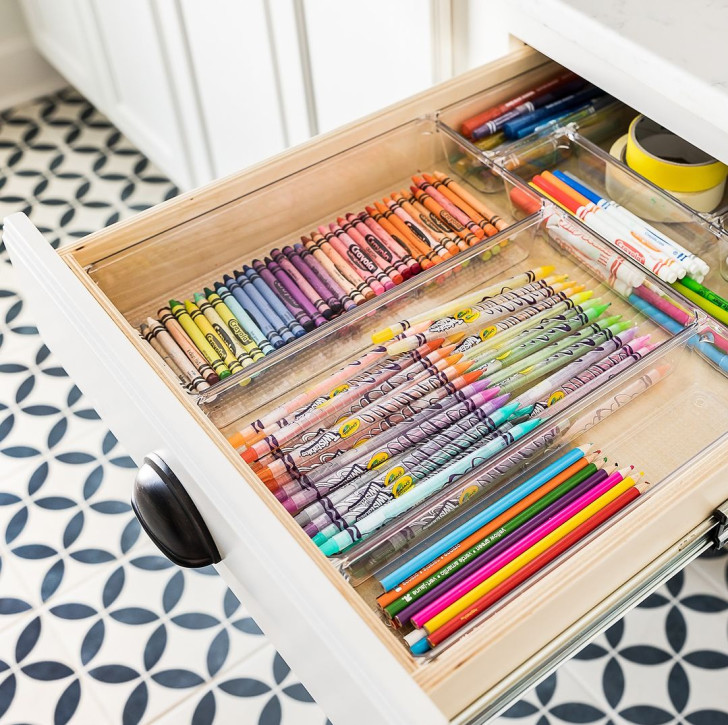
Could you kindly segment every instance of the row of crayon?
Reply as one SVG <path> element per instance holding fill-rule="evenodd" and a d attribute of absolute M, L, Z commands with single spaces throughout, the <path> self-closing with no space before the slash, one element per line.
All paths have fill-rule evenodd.
<path fill-rule="evenodd" d="M 571 449 L 436 541 L 428 548 L 380 580 L 385 591 L 376 601 L 382 613 L 395 628 L 414 627 L 404 638 L 414 654 L 421 654 L 447 640 L 513 590 L 630 504 L 649 488 L 649 483 L 640 481 L 642 473 L 635 474 L 633 465 L 620 468 L 600 451 L 590 453 L 591 443 Z"/>
<path fill-rule="evenodd" d="M 460 127 L 460 133 L 484 151 L 499 148 L 499 153 L 504 152 L 504 145 L 515 148 L 519 141 L 534 134 L 541 135 L 566 124 L 582 122 L 615 102 L 613 98 L 570 71 L 564 71 L 544 81 L 520 94 L 465 120 Z"/>
<path fill-rule="evenodd" d="M 393 288 L 410 277 L 445 260 L 506 228 L 508 223 L 445 173 L 413 175 L 411 189 L 395 192 L 356 215 L 349 213 L 301 238 L 299 243 L 270 250 L 270 257 L 255 260 L 214 283 L 213 287 L 194 294 L 194 300 L 170 300 L 169 307 L 159 311 L 157 319 L 149 317 L 141 327 L 141 333 L 186 386 L 198 393 L 251 365 L 256 361 L 336 317 Z"/>
<path fill-rule="evenodd" d="M 385 525 L 519 441 L 557 412 L 629 367 L 655 347 L 647 336 L 640 336 L 633 325 L 617 316 L 603 317 L 609 306 L 546 266 L 467 294 L 425 315 L 400 322 L 374 335 L 388 344 L 378 345 L 328 380 L 245 427 L 229 438 L 244 458 L 327 555 L 336 554 Z M 650 385 L 667 372 L 656 368 Z M 332 388 L 341 391 L 331 398 L 327 394 Z"/>

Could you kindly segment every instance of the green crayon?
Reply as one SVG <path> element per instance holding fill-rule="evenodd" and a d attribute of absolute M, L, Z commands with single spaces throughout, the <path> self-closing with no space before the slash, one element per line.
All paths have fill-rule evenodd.
<path fill-rule="evenodd" d="M 236 358 L 243 368 L 253 364 L 253 360 L 236 342 L 229 332 L 227 326 L 204 295 L 199 293 L 194 293 L 194 301 L 226 348 L 234 358 Z"/>
<path fill-rule="evenodd" d="M 248 333 L 245 328 L 237 319 L 228 306 L 224 303 L 219 295 L 209 288 L 204 288 L 204 294 L 207 299 L 229 330 L 231 335 L 237 340 L 246 354 L 254 361 L 264 358 L 264 354 L 260 348 Z"/>

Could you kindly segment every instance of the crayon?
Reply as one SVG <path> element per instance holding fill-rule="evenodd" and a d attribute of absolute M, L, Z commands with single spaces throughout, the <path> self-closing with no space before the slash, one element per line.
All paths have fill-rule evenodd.
<path fill-rule="evenodd" d="M 480 381 L 454 392 L 440 401 L 432 404 L 431 408 L 419 411 L 409 418 L 393 426 L 386 431 L 358 446 L 345 452 L 330 462 L 321 464 L 308 473 L 301 476 L 300 484 L 302 488 L 319 487 L 325 493 L 346 484 L 384 464 L 387 460 L 422 441 L 429 435 L 458 420 L 497 397 L 498 388 L 487 389 L 486 382 Z"/>
<path fill-rule="evenodd" d="M 391 252 L 399 255 L 404 263 L 408 266 L 410 277 L 422 271 L 422 269 L 418 262 L 413 258 L 409 251 L 403 244 L 399 242 L 374 219 L 368 211 L 360 212 L 359 217 L 384 244 L 389 248 Z"/>
<path fill-rule="evenodd" d="M 460 248 L 449 236 L 440 234 L 435 236 L 423 219 L 427 219 L 425 214 L 419 214 L 410 201 L 409 194 L 393 193 L 387 203 L 389 207 L 423 243 L 438 253 L 443 260 L 458 253 Z"/>
<path fill-rule="evenodd" d="M 498 601 L 592 532 L 627 506 L 649 488 L 650 484 L 646 482 L 640 482 L 623 493 L 585 521 L 572 530 L 556 543 L 549 547 L 495 587 L 442 626 L 430 633 L 427 638 L 428 644 L 433 647 L 451 636 L 481 613 L 485 611 Z"/>
<path fill-rule="evenodd" d="M 410 620 L 418 627 L 430 632 L 441 626 L 540 553 L 637 483 L 633 477 L 618 471 L 563 509 L 516 544 L 505 550 L 500 555 L 444 594 L 437 600 L 413 615 Z"/>
<path fill-rule="evenodd" d="M 351 238 L 360 248 L 365 249 L 370 258 L 371 258 L 389 281 L 391 286 L 387 284 L 386 279 L 381 279 L 383 285 L 388 289 L 398 284 L 401 284 L 404 279 L 401 273 L 396 270 L 393 265 L 379 255 L 377 248 L 371 246 L 368 241 L 359 231 L 357 225 L 369 230 L 360 221 L 351 215 L 352 221 L 341 217 L 337 218 L 337 223 L 343 232 Z M 353 222 L 355 219 L 359 223 L 355 226 Z"/>
<path fill-rule="evenodd" d="M 347 258 L 345 247 L 332 231 L 323 226 L 318 226 L 318 232 L 312 232 L 310 236 L 313 243 L 317 244 L 335 267 L 358 292 L 368 300 L 383 292 L 383 288 L 378 292 L 367 283 L 367 278 L 376 283 L 374 277 L 360 270 Z M 339 249 L 344 252 L 344 257 L 339 253 Z"/>
<path fill-rule="evenodd" d="M 168 307 L 158 309 L 157 314 L 160 321 L 180 347 L 193 365 L 201 374 L 208 384 L 212 385 L 219 382 L 219 378 L 207 361 L 181 326 Z"/>
<path fill-rule="evenodd" d="M 422 175 L 424 179 L 430 185 L 453 205 L 461 210 L 468 218 L 473 220 L 485 233 L 486 236 L 493 236 L 499 232 L 498 228 L 480 212 L 455 193 L 449 186 L 435 176 L 426 173 Z"/>
<path fill-rule="evenodd" d="M 206 336 L 194 322 L 189 314 L 186 310 L 186 306 L 175 300 L 169 300 L 169 307 L 173 315 L 198 349 L 206 359 L 221 380 L 231 375 L 231 371 L 223 361 L 224 349 L 217 350 L 222 346 L 213 338 L 215 345 L 214 347 Z"/>
<path fill-rule="evenodd" d="M 459 207 L 437 188 L 422 177 L 415 175 L 412 179 L 416 187 L 429 196 L 454 220 L 474 234 L 477 239 L 483 239 L 489 234 L 482 228 Z M 448 225 L 452 226 L 452 222 L 448 221 Z M 494 234 L 497 230 L 493 227 Z"/>
<path fill-rule="evenodd" d="M 218 316 L 226 326 L 234 340 L 242 347 L 243 351 L 255 361 L 263 358 L 264 354 L 235 316 L 230 309 L 222 300 L 220 296 L 212 290 L 208 288 L 204 288 L 204 294 L 210 304 Z"/>
<path fill-rule="evenodd" d="M 471 137 L 474 129 L 495 118 L 529 101 L 535 97 L 552 91 L 566 84 L 574 81 L 578 76 L 570 71 L 566 71 L 554 77 L 542 82 L 518 96 L 484 111 L 462 123 L 461 132 L 467 137 Z"/>
<path fill-rule="evenodd" d="M 396 569 L 380 580 L 382 587 L 387 591 L 414 574 L 421 568 L 432 561 L 458 543 L 504 512 L 511 506 L 530 494 L 542 485 L 588 454 L 593 444 L 586 444 L 574 448 L 563 454 L 549 465 L 542 468 L 516 487 L 460 526 L 417 555 L 410 557 Z"/>
<path fill-rule="evenodd" d="M 350 298 L 355 305 L 361 305 L 366 301 L 365 292 L 369 295 L 369 299 L 374 297 L 373 291 L 365 289 L 361 291 L 359 283 L 354 284 L 345 276 L 324 252 L 319 242 L 324 240 L 322 236 L 314 232 L 311 238 L 303 236 L 300 239 L 305 249 L 311 254 L 314 259 L 326 273 L 331 280 L 336 283 L 345 295 Z"/>
<path fill-rule="evenodd" d="M 457 557 L 433 573 L 425 580 L 410 589 L 384 608 L 385 613 L 399 625 L 406 623 L 415 612 L 436 600 L 441 593 L 445 582 L 447 587 L 452 587 L 462 581 L 474 571 L 494 559 L 507 548 L 522 539 L 550 518 L 570 505 L 588 491 L 609 477 L 609 473 L 602 467 L 603 461 L 588 465 L 572 476 L 497 529 L 464 551 Z"/>
<path fill-rule="evenodd" d="M 516 425 L 507 432 L 499 434 L 492 440 L 439 471 L 399 497 L 390 501 L 358 522 L 330 538 L 320 546 L 320 550 L 327 556 L 335 555 L 352 544 L 370 534 L 393 518 L 411 509 L 449 483 L 469 472 L 536 428 L 540 423 L 540 419 L 533 419 Z"/>
<path fill-rule="evenodd" d="M 306 329 L 299 321 L 297 316 L 289 308 L 285 298 L 285 290 L 283 297 L 279 293 L 275 278 L 260 261 L 257 267 L 253 261 L 253 267 L 243 264 L 243 273 L 253 284 L 273 310 L 293 334 L 297 337 L 301 337 L 306 333 Z M 313 322 L 308 325 L 310 330 Z"/>
<path fill-rule="evenodd" d="M 471 291 L 437 307 L 393 324 L 373 334 L 372 338 L 376 345 L 393 338 L 410 328 L 414 324 L 426 320 L 435 319 L 452 314 L 458 310 L 486 299 L 527 285 L 545 278 L 553 273 L 554 267 L 549 265 L 524 272 L 493 284 Z"/>
<path fill-rule="evenodd" d="M 517 403 L 508 403 L 489 415 L 478 410 L 402 455 L 394 459 L 381 469 L 373 472 L 359 483 L 359 488 L 337 505 L 337 519 L 314 537 L 314 543 L 321 543 L 342 529 L 355 523 L 361 518 L 393 498 L 401 496 L 427 477 L 451 462 L 476 443 L 480 443 L 510 419 L 519 407 Z"/>
<path fill-rule="evenodd" d="M 442 255 L 438 255 L 437 251 L 429 247 L 427 243 L 416 234 L 412 230 L 402 217 L 409 218 L 403 212 L 396 214 L 396 204 L 390 199 L 385 199 L 383 203 L 378 201 L 374 202 L 377 212 L 382 216 L 378 220 L 382 226 L 389 231 L 385 222 L 397 230 L 400 239 L 404 241 L 410 249 L 413 255 L 424 269 L 433 264 L 440 263 L 443 259 Z M 426 259 L 429 264 L 424 266 L 421 258 Z M 448 254 L 443 247 L 443 253 Z M 367 211 L 371 213 L 368 206 Z"/>
<path fill-rule="evenodd" d="M 517 501 L 503 512 L 457 543 L 444 553 L 436 557 L 416 572 L 404 580 L 391 587 L 377 598 L 377 603 L 382 609 L 394 601 L 479 542 L 485 539 L 565 482 L 588 468 L 587 477 L 597 470 L 599 466 L 595 465 L 600 459 L 600 450 L 595 453 L 582 457 L 549 479 L 531 493 Z M 396 561 L 393 566 L 376 573 L 375 578 L 381 582 L 392 572 L 397 570 Z M 435 534 L 431 542 L 435 544 L 439 535 Z M 472 514 L 466 512 L 464 522 Z"/>
<path fill-rule="evenodd" d="M 287 259 L 284 259 L 291 272 L 270 257 L 264 257 L 263 263 L 273 275 L 278 285 L 276 289 L 284 300 L 294 301 L 313 322 L 315 327 L 319 327 L 327 321 L 327 317 L 320 312 L 319 307 L 325 307 L 328 311 L 329 317 L 333 314 L 321 299 L 317 297 L 314 290 L 309 286 L 312 295 L 319 303 L 318 308 L 303 288 L 302 284 L 308 285 L 299 274 L 300 280 L 295 280 L 291 273 L 298 274 Z M 287 291 L 288 299 L 284 296 Z"/>
<path fill-rule="evenodd" d="M 246 283 L 244 288 L 236 278 L 226 274 L 223 278 L 223 283 L 215 282 L 215 289 L 224 301 L 228 304 L 227 298 L 225 297 L 221 288 L 225 287 L 264 335 L 272 347 L 276 349 L 282 347 L 285 343 L 280 334 L 262 311 L 258 307 L 249 293 L 252 287 L 247 278 L 243 277 Z"/>
<path fill-rule="evenodd" d="M 398 201 L 392 198 L 383 200 L 396 219 L 409 231 L 411 237 L 416 238 L 419 242 L 423 249 L 430 249 L 432 253 L 436 254 L 439 261 L 443 261 L 454 255 L 459 250 L 455 249 L 451 252 L 424 229 L 420 226 L 410 214 L 404 210 L 403 205 Z"/>
<path fill-rule="evenodd" d="M 328 299 L 330 294 L 327 290 L 323 289 L 324 297 L 322 297 L 317 290 L 303 273 L 300 269 L 304 269 L 307 276 L 310 272 L 298 257 L 295 265 L 280 249 L 273 249 L 270 253 L 274 261 L 286 272 L 296 285 L 300 289 L 323 317 L 328 320 L 342 310 L 339 302 L 334 300 L 336 306 L 332 309 L 324 298 Z M 299 268 L 299 264 L 303 266 Z"/>
<path fill-rule="evenodd" d="M 183 304 L 185 310 L 204 336 L 208 343 L 215 351 L 229 370 L 232 375 L 244 369 L 224 340 L 218 333 L 196 304 L 189 300 L 185 300 Z"/>
<path fill-rule="evenodd" d="M 318 296 L 328 305 L 335 314 L 341 313 L 343 306 L 343 291 L 339 290 L 334 293 L 328 285 L 324 283 L 322 277 L 314 271 L 312 267 L 304 260 L 297 250 L 290 246 L 287 246 L 282 248 L 282 252 L 315 291 Z"/>
<path fill-rule="evenodd" d="M 393 267 L 395 271 L 403 280 L 408 279 L 411 275 L 408 265 L 403 260 L 402 255 L 397 251 L 396 246 L 392 249 L 371 230 L 358 215 L 347 213 L 345 216 L 346 221 L 352 225 L 353 229 L 357 232 L 367 245 L 369 249 L 373 250 L 384 262 Z M 399 284 L 396 274 L 393 277 L 388 266 L 383 269 L 390 277 L 395 284 Z"/>
<path fill-rule="evenodd" d="M 214 282 L 215 291 L 225 305 L 230 311 L 264 355 L 269 354 L 274 351 L 274 347 L 256 323 L 241 305 L 226 286 L 219 282 Z"/>
<path fill-rule="evenodd" d="M 247 367 L 253 363 L 251 356 L 247 354 L 242 347 L 237 345 L 226 325 L 203 294 L 194 293 L 194 303 L 207 319 L 208 321 L 228 352 L 240 363 L 242 367 Z"/>
<path fill-rule="evenodd" d="M 423 230 L 427 230 L 428 234 L 434 237 L 436 241 L 447 249 L 453 255 L 460 251 L 465 251 L 468 247 L 467 243 L 459 237 L 453 234 L 451 229 L 438 219 L 433 213 L 428 210 L 406 190 L 402 189 L 398 192 L 391 194 L 392 199 L 398 202 L 402 208 L 406 212 L 420 225 Z"/>
<path fill-rule="evenodd" d="M 288 327 L 285 322 L 271 305 L 261 291 L 262 285 L 256 286 L 248 275 L 240 270 L 233 270 L 233 276 L 240 287 L 248 296 L 258 311 L 258 315 L 255 319 L 259 321 L 259 326 L 265 331 L 259 319 L 264 318 L 283 341 L 284 344 L 292 342 L 295 338 L 294 334 Z M 227 283 L 232 292 L 227 276 L 222 279 Z M 296 323 L 297 328 L 304 334 L 302 328 Z M 255 275 L 258 280 L 259 276 Z"/>
<path fill-rule="evenodd" d="M 317 326 L 314 320 L 303 307 L 299 298 L 305 298 L 278 266 L 279 275 L 276 276 L 270 266 L 258 259 L 254 259 L 251 264 L 253 268 L 270 290 L 280 301 L 285 307 L 288 312 L 305 331 L 312 331 Z M 315 308 L 312 309 L 315 314 Z M 286 280 L 285 284 L 282 280 Z"/>
<path fill-rule="evenodd" d="M 330 241 L 338 249 L 345 254 L 345 258 L 350 262 L 370 287 L 378 295 L 394 287 L 391 279 L 381 270 L 368 251 L 360 246 L 350 235 L 345 232 L 339 224 L 331 222 L 329 226 Z"/>
<path fill-rule="evenodd" d="M 140 325 L 140 331 L 141 335 L 154 351 L 160 359 L 175 375 L 183 386 L 188 390 L 193 390 L 189 381 L 184 375 L 171 356 L 162 346 L 159 340 L 154 337 L 149 325 L 145 322 Z"/>
<path fill-rule="evenodd" d="M 243 265 L 242 274 L 252 283 L 254 288 L 266 302 L 269 307 L 295 337 L 302 337 L 306 332 L 302 326 L 291 313 L 283 302 L 277 295 L 274 289 L 269 286 L 266 282 L 254 268 L 247 265 Z"/>
<path fill-rule="evenodd" d="M 439 181 L 440 181 L 458 197 L 474 209 L 500 232 L 507 228 L 508 223 L 498 215 L 491 210 L 481 201 L 468 192 L 465 188 L 444 173 L 435 171 L 433 175 Z"/>
<path fill-rule="evenodd" d="M 204 379 L 162 324 L 153 318 L 149 317 L 146 320 L 151 338 L 158 340 L 162 348 L 173 361 L 181 373 L 185 383 L 192 385 L 197 392 L 201 392 L 211 387 Z"/>
<path fill-rule="evenodd" d="M 473 246 L 479 242 L 480 238 L 475 234 L 466 226 L 462 224 L 436 201 L 432 196 L 418 187 L 414 186 L 409 186 L 413 195 L 425 208 L 429 210 L 445 223 L 462 239 L 467 243 L 469 247 Z M 481 235 L 484 235 L 483 230 L 473 224 L 477 228 Z"/>
<path fill-rule="evenodd" d="M 338 283 L 338 282 L 331 277 L 321 264 L 306 248 L 301 242 L 293 244 L 293 250 L 311 270 L 315 277 L 334 295 L 338 298 L 344 311 L 349 311 L 356 308 L 357 305 Z"/>

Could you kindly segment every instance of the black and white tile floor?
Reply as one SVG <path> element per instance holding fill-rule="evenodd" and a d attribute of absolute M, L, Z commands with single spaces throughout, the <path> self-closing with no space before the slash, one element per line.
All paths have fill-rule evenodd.
<path fill-rule="evenodd" d="M 305 725 L 326 723 L 323 713 L 213 570 L 182 571 L 163 558 L 140 530 L 127 502 L 134 465 L 39 337 L 4 249 L 0 249 L 0 723 L 53 723 L 117 723 Z M 689 723 L 693 725 L 728 725 L 728 558 L 716 554 L 696 562 L 509 710 L 498 725 L 576 723 Z M 176 194 L 176 188 L 83 98 L 70 89 L 0 114 L 0 216 L 25 210 L 55 248 Z"/>

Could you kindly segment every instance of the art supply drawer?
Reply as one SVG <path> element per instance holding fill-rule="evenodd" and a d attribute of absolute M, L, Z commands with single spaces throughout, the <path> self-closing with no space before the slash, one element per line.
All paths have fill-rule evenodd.
<path fill-rule="evenodd" d="M 582 265 L 570 254 L 568 236 L 553 227 L 554 207 L 544 207 L 521 181 L 474 157 L 470 160 L 498 178 L 499 187 L 486 194 L 458 175 L 456 163 L 469 150 L 435 121 L 434 112 L 491 85 L 503 99 L 553 71 L 553 64 L 528 50 L 512 56 L 236 176 L 179 198 L 56 253 L 22 214 L 7 218 L 4 237 L 45 338 L 137 462 L 153 472 L 157 495 L 188 517 L 174 544 L 211 559 L 250 612 L 335 723 L 476 722 L 496 712 L 670 573 L 708 546 L 712 511 L 728 497 L 724 468 L 728 462 L 728 384 L 722 372 L 700 355 L 710 325 L 705 315 L 685 308 L 682 329 L 663 329 L 649 304 L 638 309 L 600 277 L 599 265 Z M 543 285 L 584 285 L 584 289 L 552 289 L 565 310 L 573 310 L 587 290 L 615 316 L 612 332 L 593 331 L 606 341 L 627 328 L 651 337 L 644 355 L 605 383 L 566 403 L 524 438 L 533 455 L 508 463 L 508 449 L 457 479 L 458 502 L 430 527 L 415 530 L 412 523 L 455 489 L 442 489 L 340 555 L 328 559 L 227 439 L 292 395 L 320 382 L 370 347 L 372 333 L 446 303 L 462 294 L 547 266 L 553 267 Z M 482 239 L 203 390 L 192 394 L 138 334 L 137 326 L 171 298 L 186 297 L 248 260 L 398 189 L 422 171 L 447 173 L 504 222 L 503 230 Z M 414 553 L 436 531 L 446 531 L 461 516 L 479 510 L 573 446 L 587 443 L 606 450 L 612 463 L 639 465 L 652 486 L 639 500 L 430 653 L 416 657 L 377 611 L 374 573 L 389 565 L 393 554 Z M 670 289 L 621 260 L 643 303 L 653 294 L 681 305 Z M 506 476 L 482 486 L 479 477 L 507 463 Z M 534 204 L 527 215 L 510 201 L 521 192 Z M 464 318 L 465 332 L 475 330 L 478 306 Z M 607 255 L 608 247 L 591 235 L 589 241 Z M 388 550 L 399 531 L 403 542 Z"/>

